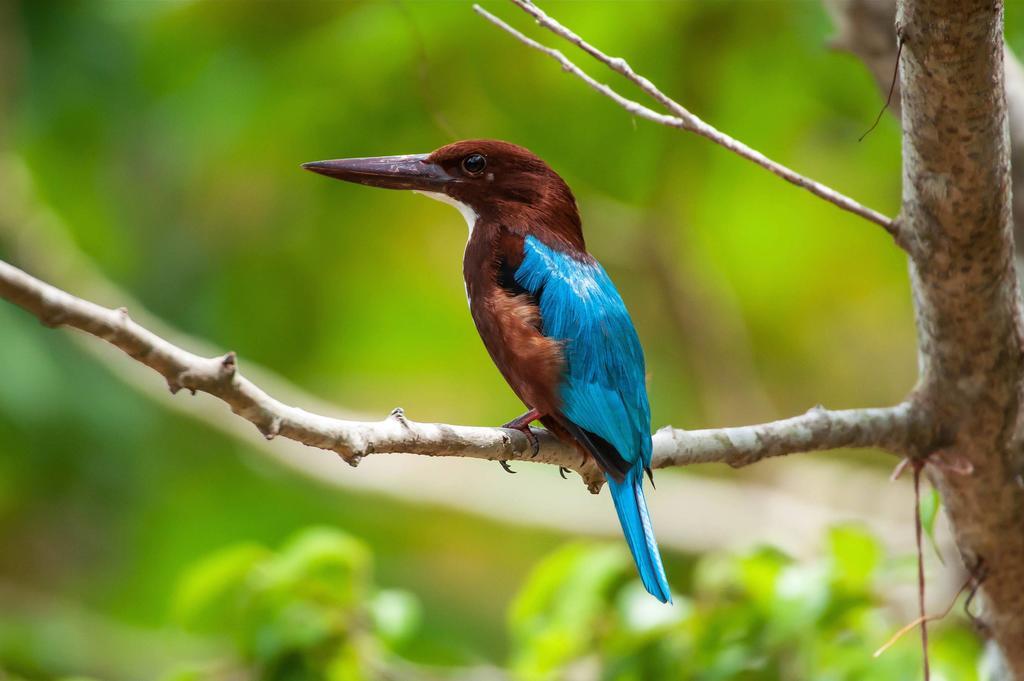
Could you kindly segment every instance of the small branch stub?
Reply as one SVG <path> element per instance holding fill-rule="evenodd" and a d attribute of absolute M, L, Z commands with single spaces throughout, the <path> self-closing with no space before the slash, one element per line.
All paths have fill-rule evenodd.
<path fill-rule="evenodd" d="M 282 424 L 282 419 L 277 416 L 273 416 L 265 427 L 261 427 L 257 426 L 266 440 L 270 441 L 276 438 L 280 432 Z"/>
<path fill-rule="evenodd" d="M 233 378 L 237 370 L 237 357 L 235 351 L 230 351 L 223 356 L 221 360 L 221 370 L 224 375 L 230 378 Z"/>
<path fill-rule="evenodd" d="M 408 430 L 409 424 L 406 418 L 404 410 L 402 407 L 396 407 L 389 413 L 389 418 L 393 419 L 399 423 Z"/>

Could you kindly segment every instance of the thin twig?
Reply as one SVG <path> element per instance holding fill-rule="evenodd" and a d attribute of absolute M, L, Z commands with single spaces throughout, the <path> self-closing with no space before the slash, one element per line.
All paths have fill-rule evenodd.
<path fill-rule="evenodd" d="M 559 62 L 564 70 L 578 77 L 594 89 L 609 98 L 634 115 L 659 124 L 696 133 L 768 170 L 783 179 L 810 192 L 842 209 L 855 214 L 883 227 L 900 244 L 898 222 L 867 207 L 827 186 L 798 173 L 708 124 L 659 90 L 651 81 L 635 72 L 624 59 L 610 57 L 550 17 L 531 2 L 524 0 L 511 1 L 535 18 L 540 25 L 579 47 L 614 71 L 626 77 L 643 91 L 668 109 L 673 115 L 662 114 L 619 94 L 607 85 L 599 82 L 585 72 L 558 50 L 545 46 L 526 36 L 480 6 L 474 5 L 475 12 L 528 46 L 545 54 Z"/>
<path fill-rule="evenodd" d="M 915 459 L 913 468 L 915 532 L 918 574 L 918 588 L 921 640 L 923 659 L 923 669 L 924 681 L 930 681 L 930 670 L 928 648 L 928 637 L 927 626 L 928 620 L 925 608 L 925 584 L 924 557 L 922 537 L 923 532 L 920 508 L 920 483 L 921 473 L 924 463 Z"/>
<path fill-rule="evenodd" d="M 889 108 L 895 89 L 898 78 L 899 62 L 904 43 L 904 36 L 901 27 L 897 21 L 896 29 L 898 45 L 893 71 L 892 78 L 886 99 L 884 104 L 880 110 L 871 126 L 857 139 L 859 143 L 876 128 L 885 112 Z"/>
<path fill-rule="evenodd" d="M 947 617 L 954 607 L 958 599 L 968 587 L 973 587 L 965 604 L 965 611 L 979 584 L 975 575 L 970 575 L 953 596 L 945 609 L 940 613 L 932 615 L 922 615 L 902 627 L 874 652 L 872 657 L 878 658 L 896 643 L 907 633 L 914 628 L 927 622 L 939 621 Z"/>

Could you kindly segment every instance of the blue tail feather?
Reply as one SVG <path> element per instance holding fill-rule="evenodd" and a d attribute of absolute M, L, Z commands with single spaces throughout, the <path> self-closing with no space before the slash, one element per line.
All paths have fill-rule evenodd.
<path fill-rule="evenodd" d="M 634 467 L 627 474 L 623 482 L 619 483 L 609 476 L 605 476 L 626 539 L 642 581 L 648 592 L 663 603 L 672 603 L 671 594 L 655 538 L 651 526 L 642 486 L 643 474 L 639 467 Z"/>

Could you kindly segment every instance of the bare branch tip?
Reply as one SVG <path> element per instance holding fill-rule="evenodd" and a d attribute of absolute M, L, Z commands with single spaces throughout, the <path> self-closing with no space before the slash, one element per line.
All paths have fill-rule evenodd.
<path fill-rule="evenodd" d="M 40 316 L 39 319 L 41 324 L 49 328 L 56 328 L 62 325 L 66 322 L 67 316 L 66 312 L 62 308 L 51 313 Z"/>
<path fill-rule="evenodd" d="M 280 417 L 274 416 L 266 426 L 258 426 L 265 439 L 269 441 L 274 439 L 280 432 L 282 421 Z"/>
<path fill-rule="evenodd" d="M 357 467 L 364 457 L 372 454 L 376 451 L 372 442 L 363 440 L 360 445 L 356 446 L 337 444 L 334 449 L 341 457 L 342 459 L 352 467 Z"/>
<path fill-rule="evenodd" d="M 395 420 L 408 430 L 411 427 L 408 420 L 405 415 L 404 409 L 401 407 L 395 407 L 389 414 L 388 418 Z"/>
<path fill-rule="evenodd" d="M 910 463 L 910 457 L 905 457 L 897 464 L 893 471 L 890 475 L 890 481 L 894 482 L 900 478 L 907 467 Z"/>
<path fill-rule="evenodd" d="M 222 374 L 228 377 L 233 377 L 237 371 L 237 356 L 234 351 L 230 351 L 221 357 L 220 366 Z"/>
<path fill-rule="evenodd" d="M 172 394 L 183 388 L 189 390 L 192 396 L 197 394 L 197 389 L 194 384 L 194 377 L 189 370 L 181 371 L 175 378 L 168 378 L 167 380 L 169 385 L 172 389 Z"/>

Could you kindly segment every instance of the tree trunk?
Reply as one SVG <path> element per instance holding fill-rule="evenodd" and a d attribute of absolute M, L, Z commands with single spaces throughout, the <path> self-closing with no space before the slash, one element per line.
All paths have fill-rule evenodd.
<path fill-rule="evenodd" d="M 1009 140 L 1004 82 L 1003 3 L 986 0 L 902 0 L 896 15 L 904 42 L 900 66 L 903 142 L 903 186 L 901 235 L 911 255 L 910 269 L 919 339 L 920 380 L 913 397 L 930 428 L 921 441 L 923 454 L 970 463 L 970 473 L 955 473 L 948 467 L 928 466 L 933 482 L 939 487 L 965 566 L 982 574 L 983 624 L 999 647 L 1014 678 L 1024 678 L 1024 472 L 1019 422 L 1022 382 L 1022 331 L 1019 290 L 1014 270 Z"/>

